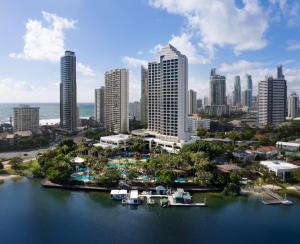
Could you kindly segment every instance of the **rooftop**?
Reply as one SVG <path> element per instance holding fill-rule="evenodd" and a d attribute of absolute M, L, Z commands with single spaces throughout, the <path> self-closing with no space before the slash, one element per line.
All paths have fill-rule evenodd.
<path fill-rule="evenodd" d="M 266 152 L 277 151 L 277 148 L 273 146 L 263 146 L 259 147 L 255 150 L 262 152 Z"/>
<path fill-rule="evenodd" d="M 277 170 L 289 170 L 298 168 L 299 167 L 295 165 L 284 161 L 274 160 L 267 160 L 265 161 L 261 161 L 260 164 L 270 169 Z"/>

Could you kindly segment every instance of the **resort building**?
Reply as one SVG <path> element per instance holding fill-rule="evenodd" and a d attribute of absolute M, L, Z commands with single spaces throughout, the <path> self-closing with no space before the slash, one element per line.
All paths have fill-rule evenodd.
<path fill-rule="evenodd" d="M 70 132 L 76 131 L 78 119 L 77 108 L 77 99 L 76 76 L 76 57 L 74 52 L 69 51 L 65 51 L 65 55 L 61 59 L 61 72 L 60 95 L 60 124 L 62 128 Z"/>
<path fill-rule="evenodd" d="M 176 48 L 169 44 L 165 47 L 161 49 L 160 53 L 156 61 L 149 62 L 148 67 L 148 132 L 154 136 L 159 140 L 173 143 L 185 143 L 189 138 L 187 119 L 187 98 L 188 76 L 188 61 L 185 55 L 181 54 Z"/>
<path fill-rule="evenodd" d="M 258 121 L 260 125 L 272 124 L 276 125 L 281 123 L 285 121 L 287 113 L 287 83 L 283 74 L 282 66 L 277 67 L 277 78 L 268 77 L 263 81 L 259 81 L 258 92 Z"/>
<path fill-rule="evenodd" d="M 39 107 L 31 107 L 28 105 L 21 105 L 18 107 L 14 107 L 13 110 L 13 127 L 14 131 L 31 131 L 36 132 L 39 128 Z"/>
<path fill-rule="evenodd" d="M 125 133 L 129 131 L 128 105 L 129 101 L 129 75 L 127 69 L 116 69 L 105 73 L 105 128 L 109 131 L 115 133 Z"/>
<path fill-rule="evenodd" d="M 131 136 L 129 135 L 121 134 L 117 134 L 119 135 L 105 136 L 100 138 L 100 142 L 93 145 L 96 147 L 101 147 L 105 149 L 108 148 L 113 149 L 117 148 L 126 149 L 128 146 L 128 140 L 129 140 Z"/>
<path fill-rule="evenodd" d="M 284 161 L 280 161 L 276 160 L 272 161 L 270 160 L 266 160 L 268 161 L 261 161 L 260 164 L 267 168 L 269 171 L 275 173 L 276 176 L 283 180 L 285 180 L 292 177 L 293 176 L 293 172 L 299 167 L 293 164 L 288 163 Z"/>
<path fill-rule="evenodd" d="M 101 88 L 97 89 L 95 89 L 95 106 L 94 113 L 95 119 L 98 124 L 102 126 L 105 124 L 105 88 L 103 85 Z"/>

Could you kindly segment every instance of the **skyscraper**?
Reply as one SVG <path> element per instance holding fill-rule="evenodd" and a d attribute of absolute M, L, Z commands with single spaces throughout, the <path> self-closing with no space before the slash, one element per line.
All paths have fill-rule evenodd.
<path fill-rule="evenodd" d="M 198 100 L 197 98 L 197 112 L 200 113 L 203 107 L 202 100 L 200 97 Z"/>
<path fill-rule="evenodd" d="M 299 116 L 299 98 L 296 93 L 292 93 L 288 98 L 288 117 L 293 118 L 295 118 Z"/>
<path fill-rule="evenodd" d="M 212 69 L 211 71 L 210 80 L 210 105 L 226 105 L 226 80 L 225 76 L 221 76 L 216 74 L 216 69 Z"/>
<path fill-rule="evenodd" d="M 287 83 L 284 77 L 282 70 L 282 66 L 277 67 L 277 78 L 270 77 L 266 77 L 265 81 L 260 81 L 258 87 L 258 122 L 263 125 L 269 124 L 276 124 L 284 122 L 287 114 Z"/>
<path fill-rule="evenodd" d="M 234 88 L 233 97 L 233 105 L 236 106 L 240 106 L 241 104 L 241 87 L 240 76 L 235 76 Z"/>
<path fill-rule="evenodd" d="M 39 107 L 31 107 L 28 105 L 21 105 L 18 107 L 14 107 L 13 110 L 13 125 L 14 131 L 25 131 L 29 130 L 34 132 L 38 130 L 39 126 Z"/>
<path fill-rule="evenodd" d="M 243 106 L 248 106 L 246 107 L 252 108 L 253 102 L 252 103 L 253 97 L 253 92 L 252 79 L 251 75 L 246 74 L 248 75 L 246 75 L 247 83 L 247 90 L 246 88 L 243 92 Z"/>
<path fill-rule="evenodd" d="M 192 89 L 188 91 L 188 114 L 192 114 L 197 113 L 197 92 L 193 91 L 195 90 L 192 90 Z"/>
<path fill-rule="evenodd" d="M 226 88 L 226 78 L 227 77 L 216 74 L 216 70 L 215 68 L 211 70 L 210 79 L 210 105 L 205 107 L 205 112 L 212 116 L 217 116 L 228 115 L 229 113 L 229 106 L 227 105 Z"/>
<path fill-rule="evenodd" d="M 141 121 L 142 125 L 147 127 L 148 121 L 148 69 L 144 68 L 146 67 L 141 66 L 141 101 L 140 99 L 141 107 Z"/>
<path fill-rule="evenodd" d="M 77 126 L 77 108 L 76 73 L 76 57 L 74 52 L 70 51 L 65 51 L 65 55 L 61 59 L 61 73 L 60 96 L 60 109 L 61 127 L 71 132 L 75 131 Z"/>
<path fill-rule="evenodd" d="M 94 114 L 96 122 L 99 123 L 100 126 L 103 126 L 105 122 L 105 88 L 103 85 L 101 88 L 97 89 L 95 89 L 95 105 Z"/>
<path fill-rule="evenodd" d="M 105 73 L 105 126 L 107 130 L 116 133 L 127 133 L 129 130 L 129 119 L 128 115 L 129 115 L 128 111 L 129 95 L 128 96 L 129 90 L 129 75 L 127 69 L 116 69 Z"/>
<path fill-rule="evenodd" d="M 187 120 L 187 109 L 188 65 L 188 61 L 185 55 L 181 54 L 176 48 L 169 44 L 161 49 L 160 53 L 156 61 L 148 63 L 149 94 L 148 101 L 148 130 L 154 133 L 163 140 L 168 141 L 178 142 L 181 140 L 186 140 L 190 137 L 186 132 L 188 131 Z"/>

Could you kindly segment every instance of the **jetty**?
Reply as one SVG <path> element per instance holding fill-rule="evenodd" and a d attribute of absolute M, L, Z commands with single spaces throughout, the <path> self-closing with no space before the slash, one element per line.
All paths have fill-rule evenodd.
<path fill-rule="evenodd" d="M 268 189 L 269 190 L 264 190 L 262 194 L 262 203 L 266 204 L 267 205 L 273 205 L 278 204 L 289 205 L 293 204 L 293 202 L 289 200 L 286 199 L 286 195 L 285 198 L 284 198 L 278 194 Z"/>

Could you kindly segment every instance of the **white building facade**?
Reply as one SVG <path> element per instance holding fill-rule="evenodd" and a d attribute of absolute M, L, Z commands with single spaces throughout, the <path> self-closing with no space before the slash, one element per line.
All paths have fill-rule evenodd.
<path fill-rule="evenodd" d="M 155 62 L 149 62 L 148 67 L 148 131 L 156 135 L 156 137 L 166 141 L 177 142 L 184 141 L 189 139 L 187 120 L 187 110 L 188 74 L 188 62 L 187 57 L 179 52 L 176 48 L 171 45 L 168 45 L 161 49 L 159 56 Z"/>

